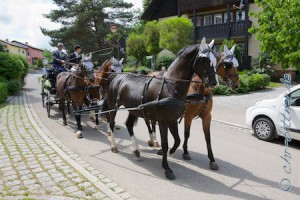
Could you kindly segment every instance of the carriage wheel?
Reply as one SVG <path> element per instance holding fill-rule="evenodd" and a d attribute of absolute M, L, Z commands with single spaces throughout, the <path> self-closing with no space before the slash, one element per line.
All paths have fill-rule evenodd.
<path fill-rule="evenodd" d="M 50 110 L 51 106 L 50 97 L 50 93 L 48 90 L 47 95 L 47 101 L 46 106 L 47 104 L 47 110 L 48 118 L 50 118 Z"/>
<path fill-rule="evenodd" d="M 44 86 L 44 82 L 42 79 L 41 88 L 42 102 L 42 106 L 45 107 L 45 98 L 44 100 L 45 96 Z"/>

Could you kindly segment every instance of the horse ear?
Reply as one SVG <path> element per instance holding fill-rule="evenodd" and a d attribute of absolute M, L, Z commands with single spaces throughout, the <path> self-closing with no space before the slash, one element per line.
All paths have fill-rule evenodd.
<path fill-rule="evenodd" d="M 233 55 L 236 47 L 236 46 L 235 44 L 231 49 L 230 51 Z"/>
<path fill-rule="evenodd" d="M 200 47 L 202 50 L 203 50 L 207 48 L 206 38 L 204 36 L 201 42 Z"/>
<path fill-rule="evenodd" d="M 92 53 L 90 53 L 89 57 L 86 59 L 91 60 L 92 58 Z"/>
<path fill-rule="evenodd" d="M 223 51 L 225 55 L 226 56 L 230 54 L 230 53 L 226 44 L 224 46 L 224 50 Z"/>
<path fill-rule="evenodd" d="M 119 63 L 121 66 L 124 60 L 124 58 L 122 58 L 119 62 Z"/>
<path fill-rule="evenodd" d="M 208 46 L 210 47 L 210 49 L 213 47 L 214 43 L 214 39 L 213 39 Z"/>

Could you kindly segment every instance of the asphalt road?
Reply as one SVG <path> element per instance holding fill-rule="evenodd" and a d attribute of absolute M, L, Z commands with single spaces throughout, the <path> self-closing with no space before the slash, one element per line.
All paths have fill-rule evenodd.
<path fill-rule="evenodd" d="M 138 199 L 144 200 L 165 199 L 179 200 L 184 199 L 216 199 L 220 200 L 227 199 L 289 199 L 293 200 L 300 199 L 300 165 L 299 142 L 292 142 L 288 150 L 292 157 L 290 161 L 292 169 L 291 175 L 286 175 L 283 168 L 284 161 L 281 157 L 284 153 L 283 139 L 279 139 L 274 142 L 270 143 L 257 140 L 249 131 L 244 131 L 240 129 L 215 123 L 211 127 L 212 146 L 216 161 L 219 166 L 219 171 L 210 170 L 201 122 L 199 119 L 193 121 L 189 146 L 192 161 L 184 161 L 181 157 L 183 151 L 181 146 L 169 160 L 169 164 L 175 174 L 177 179 L 173 181 L 166 180 L 161 164 L 161 157 L 156 154 L 157 150 L 147 146 L 148 137 L 147 130 L 143 120 L 138 121 L 135 131 L 141 151 L 141 159 L 135 160 L 132 154 L 131 141 L 124 124 L 128 113 L 120 111 L 117 116 L 116 123 L 120 129 L 115 131 L 116 141 L 119 153 L 115 154 L 110 151 L 110 142 L 105 133 L 105 124 L 101 123 L 100 130 L 94 129 L 93 124 L 85 116 L 82 123 L 84 130 L 82 139 L 77 139 L 75 133 L 75 122 L 74 117 L 70 118 L 68 127 L 62 126 L 62 120 L 56 104 L 52 109 L 52 119 L 47 118 L 46 109 L 42 107 L 40 92 L 39 75 L 28 75 L 25 88 L 35 109 L 42 121 L 52 133 L 68 147 L 95 168 L 117 183 L 128 192 Z M 286 193 L 279 188 L 279 183 L 284 178 L 289 178 L 293 188 Z M 183 140 L 183 124 L 179 124 L 180 136 Z M 169 144 L 173 144 L 173 140 L 170 136 Z M 224 113 L 231 111 L 224 109 Z"/>

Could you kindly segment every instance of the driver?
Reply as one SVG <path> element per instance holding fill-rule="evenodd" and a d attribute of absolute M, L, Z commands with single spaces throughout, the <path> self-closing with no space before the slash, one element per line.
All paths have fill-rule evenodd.
<path fill-rule="evenodd" d="M 60 43 L 60 41 L 57 45 L 57 50 L 56 50 L 52 52 L 53 64 L 54 69 L 59 72 L 66 72 L 66 70 L 64 66 L 67 58 L 67 54 L 62 51 L 63 47 L 63 43 Z"/>

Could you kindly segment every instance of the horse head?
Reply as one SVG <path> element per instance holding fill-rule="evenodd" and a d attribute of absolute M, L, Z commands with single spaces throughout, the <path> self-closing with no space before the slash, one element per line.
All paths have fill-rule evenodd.
<path fill-rule="evenodd" d="M 230 51 L 227 46 L 228 45 L 224 45 L 224 49 L 220 56 L 218 64 L 216 68 L 217 73 L 218 73 L 225 82 L 227 86 L 231 87 L 234 90 L 238 88 L 239 88 L 240 84 L 239 75 L 238 77 L 237 69 L 239 65 L 239 63 L 234 54 L 235 48 L 235 44 L 231 49 Z"/>
<path fill-rule="evenodd" d="M 123 65 L 122 65 L 124 58 L 120 59 L 122 60 L 115 59 L 117 58 L 112 57 L 111 62 L 112 62 L 111 66 L 111 70 L 112 72 L 121 73 L 123 70 Z"/>
<path fill-rule="evenodd" d="M 197 48 L 197 56 L 195 57 L 194 64 L 193 69 L 194 67 L 194 72 L 200 77 L 205 84 L 206 85 L 207 83 L 209 87 L 213 87 L 218 84 L 217 80 L 215 68 L 217 63 L 217 60 L 215 56 L 212 51 L 212 48 L 214 44 L 214 40 L 210 41 L 212 42 L 208 44 L 206 42 L 206 38 L 204 37 L 201 42 L 201 43 Z"/>
<path fill-rule="evenodd" d="M 87 58 L 84 54 L 83 52 L 82 57 L 82 59 L 80 64 L 79 66 L 81 73 L 85 76 L 87 76 L 87 78 L 90 82 L 94 82 L 94 77 L 93 73 L 94 63 L 92 61 L 92 54 L 91 52 Z"/>

